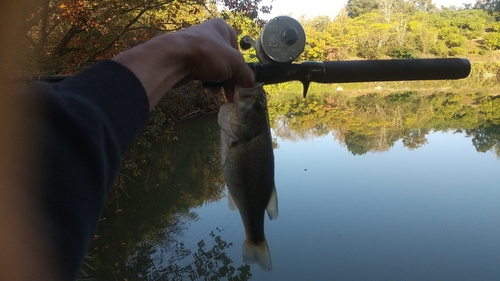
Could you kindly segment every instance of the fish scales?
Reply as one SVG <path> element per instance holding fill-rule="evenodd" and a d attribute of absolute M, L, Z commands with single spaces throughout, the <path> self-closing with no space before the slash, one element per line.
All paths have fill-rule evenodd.
<path fill-rule="evenodd" d="M 264 221 L 264 214 L 269 202 L 274 186 L 274 160 L 272 156 L 272 145 L 266 145 L 272 140 L 264 133 L 245 143 L 240 143 L 230 148 L 229 156 L 226 163 L 223 168 L 227 184 L 233 200 L 240 212 L 241 216 L 245 218 L 243 222 L 245 226 L 247 240 L 256 243 L 262 242 L 265 238 L 263 229 Z"/>
<path fill-rule="evenodd" d="M 238 209 L 245 228 L 245 240 L 243 248 L 243 260 L 247 263 L 256 262 L 263 270 L 270 271 L 272 267 L 270 256 L 264 232 L 264 214 L 267 210 L 270 219 L 274 219 L 278 216 L 277 199 L 274 181 L 274 157 L 268 117 L 266 97 L 261 84 L 251 88 L 241 88 L 237 87 L 235 92 L 234 103 L 226 103 L 220 108 L 218 121 L 221 128 L 221 161 L 224 175 L 229 192 L 229 202 L 232 209 Z"/>

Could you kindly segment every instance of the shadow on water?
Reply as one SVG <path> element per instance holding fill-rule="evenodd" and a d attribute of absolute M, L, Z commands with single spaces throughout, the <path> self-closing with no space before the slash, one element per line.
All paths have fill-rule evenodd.
<path fill-rule="evenodd" d="M 224 237 L 224 231 L 219 229 L 214 225 L 211 232 L 198 242 L 196 248 L 187 247 L 183 237 L 190 224 L 197 219 L 197 214 L 190 210 L 205 203 L 219 201 L 224 195 L 224 186 L 220 162 L 219 148 L 220 144 L 219 131 L 215 115 L 204 118 L 197 118 L 194 122 L 188 121 L 178 126 L 180 130 L 173 132 L 168 138 L 152 139 L 148 145 L 136 145 L 130 149 L 126 157 L 133 159 L 135 165 L 130 169 L 124 169 L 120 175 L 110 197 L 91 248 L 91 262 L 96 269 L 95 276 L 97 280 L 193 280 L 199 278 L 215 280 L 223 279 L 234 280 L 247 280 L 252 276 L 249 265 L 243 265 L 236 268 L 225 251 L 234 245 Z"/>

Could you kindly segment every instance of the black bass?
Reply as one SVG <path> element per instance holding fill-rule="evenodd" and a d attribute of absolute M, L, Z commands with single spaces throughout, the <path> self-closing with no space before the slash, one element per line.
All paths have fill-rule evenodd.
<path fill-rule="evenodd" d="M 221 106 L 218 117 L 218 122 L 221 129 L 221 161 L 224 175 L 229 192 L 229 202 L 230 208 L 239 210 L 245 229 L 245 239 L 243 247 L 243 263 L 257 263 L 264 271 L 272 271 L 272 264 L 268 247 L 264 232 L 264 214 L 266 210 L 271 221 L 278 217 L 277 195 L 274 180 L 274 157 L 268 116 L 266 96 L 261 83 L 253 88 L 235 88 L 234 103 L 226 103 Z"/>

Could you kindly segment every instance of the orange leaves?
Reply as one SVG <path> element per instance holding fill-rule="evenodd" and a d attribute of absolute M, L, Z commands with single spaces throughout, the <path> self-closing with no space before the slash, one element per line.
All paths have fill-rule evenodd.
<path fill-rule="evenodd" d="M 81 27 L 86 26 L 86 23 L 89 18 L 89 13 L 85 1 L 77 0 L 68 0 L 60 2 L 59 7 L 61 17 L 69 22 L 74 25 L 81 26 Z"/>
<path fill-rule="evenodd" d="M 85 67 L 99 60 L 112 57 L 118 53 L 139 43 L 144 42 L 160 33 L 171 31 L 195 24 L 209 17 L 205 7 L 201 5 L 203 1 L 179 0 L 108 0 L 104 1 L 86 0 L 50 0 L 50 9 L 36 8 L 37 14 L 31 15 L 33 24 L 27 34 L 30 53 L 24 59 L 28 61 L 32 72 L 67 73 L 69 69 Z M 43 23 L 39 18 L 46 18 L 45 25 Z"/>

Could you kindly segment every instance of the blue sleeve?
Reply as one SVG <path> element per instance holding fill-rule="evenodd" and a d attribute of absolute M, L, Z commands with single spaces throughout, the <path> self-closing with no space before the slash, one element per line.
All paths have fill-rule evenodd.
<path fill-rule="evenodd" d="M 61 82 L 54 84 L 39 82 L 32 83 L 24 88 L 19 97 L 26 104 L 31 104 L 30 108 L 38 109 L 22 113 L 19 118 L 23 119 L 28 129 L 31 140 L 38 148 L 37 163 L 33 170 L 39 171 L 35 188 L 41 199 L 41 206 L 45 215 L 43 223 L 51 238 L 59 264 L 62 276 L 66 279 L 76 279 L 86 253 L 91 242 L 104 205 L 105 199 L 119 171 L 121 158 L 126 149 L 146 124 L 149 114 L 149 104 L 144 88 L 135 75 L 125 67 L 111 60 L 105 60 L 82 72 Z"/>

